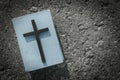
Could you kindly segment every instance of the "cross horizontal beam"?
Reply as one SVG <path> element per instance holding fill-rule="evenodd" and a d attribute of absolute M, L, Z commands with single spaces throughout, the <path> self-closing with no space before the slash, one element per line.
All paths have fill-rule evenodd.
<path fill-rule="evenodd" d="M 48 28 L 45 28 L 38 30 L 38 33 L 49 31 L 49 29 Z M 34 35 L 34 32 L 31 32 L 23 34 L 24 37 Z"/>

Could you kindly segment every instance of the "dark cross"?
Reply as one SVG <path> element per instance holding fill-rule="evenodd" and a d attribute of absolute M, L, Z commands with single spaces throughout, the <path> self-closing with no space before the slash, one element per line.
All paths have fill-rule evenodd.
<path fill-rule="evenodd" d="M 40 30 L 38 30 L 36 24 L 34 20 L 31 20 L 33 28 L 34 31 L 32 32 L 27 33 L 23 34 L 24 37 L 32 35 L 36 35 L 35 36 L 37 43 L 38 47 L 41 57 L 43 63 L 45 63 L 46 62 L 43 49 L 41 44 L 41 40 L 39 38 L 39 33 L 40 33 L 50 30 L 48 28 L 44 28 Z"/>

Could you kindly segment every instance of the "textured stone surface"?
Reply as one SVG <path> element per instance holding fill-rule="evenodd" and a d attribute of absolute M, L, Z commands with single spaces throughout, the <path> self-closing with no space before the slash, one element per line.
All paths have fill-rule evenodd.
<path fill-rule="evenodd" d="M 4 69 L 0 70 L 0 76 L 1 80 L 29 80 L 30 76 L 30 74 L 24 72 L 23 64 L 21 58 L 16 38 L 11 22 L 11 18 L 19 16 L 26 14 L 33 13 L 29 10 L 34 6 L 37 7 L 38 11 L 45 9 L 51 9 L 54 22 L 56 24 L 56 28 L 59 34 L 62 43 L 65 56 L 65 60 L 66 59 L 64 64 L 59 65 L 45 69 L 36 71 L 31 73 L 34 79 L 35 80 L 89 80 L 120 80 L 120 47 L 120 14 L 120 1 L 118 0 L 48 0 L 44 1 L 40 0 L 30 0 L 32 1 L 26 0 L 20 0 L 18 1 L 14 0 L 10 0 L 10 1 L 9 5 L 5 6 L 3 10 L 1 7 L 0 16 L 0 66 L 4 66 Z M 7 3 L 2 0 L 4 3 L 2 6 Z"/>

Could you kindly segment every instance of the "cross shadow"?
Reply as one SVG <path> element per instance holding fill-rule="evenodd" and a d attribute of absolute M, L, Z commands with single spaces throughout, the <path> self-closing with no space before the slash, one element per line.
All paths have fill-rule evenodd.
<path fill-rule="evenodd" d="M 69 74 L 66 63 L 62 63 L 64 64 L 57 65 L 50 67 L 38 70 L 31 72 L 30 72 L 32 79 L 33 80 L 61 80 L 66 79 L 64 80 L 69 79 Z"/>

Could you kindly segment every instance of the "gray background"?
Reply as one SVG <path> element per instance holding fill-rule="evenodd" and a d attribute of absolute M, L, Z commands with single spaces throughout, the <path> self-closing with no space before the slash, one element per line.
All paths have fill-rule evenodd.
<path fill-rule="evenodd" d="M 47 9 L 51 9 L 53 20 L 57 27 L 56 28 L 60 37 L 61 43 L 62 43 L 65 57 L 65 63 L 63 64 L 58 65 L 45 69 L 32 72 L 31 73 L 33 80 L 120 80 L 120 34 L 119 36 L 120 30 L 120 1 L 118 0 L 1 0 L 0 3 L 0 80 L 29 80 L 31 77 L 29 73 L 25 73 L 17 41 L 16 37 L 11 20 L 14 17 L 22 16 L 22 15 L 31 13 Z"/>

